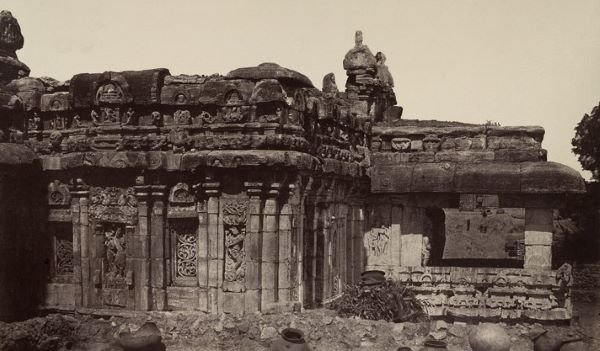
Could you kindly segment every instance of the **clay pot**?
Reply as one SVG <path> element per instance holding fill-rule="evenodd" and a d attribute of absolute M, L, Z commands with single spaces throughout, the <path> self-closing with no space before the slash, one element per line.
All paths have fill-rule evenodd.
<path fill-rule="evenodd" d="M 445 342 L 434 340 L 428 340 L 424 342 L 424 347 L 419 351 L 434 351 L 447 350 L 447 345 Z"/>
<path fill-rule="evenodd" d="M 369 270 L 367 271 L 363 271 L 361 274 L 361 279 L 368 279 L 381 280 L 385 280 L 385 272 L 380 270 Z"/>
<path fill-rule="evenodd" d="M 503 327 L 493 324 L 486 323 L 476 326 L 469 336 L 469 342 L 473 351 L 510 351 L 511 339 Z"/>
<path fill-rule="evenodd" d="M 270 349 L 272 351 L 310 351 L 310 348 L 304 339 L 304 335 L 302 331 L 298 329 L 290 328 L 285 328 L 281 333 L 281 339 L 276 340 L 271 344 Z"/>
<path fill-rule="evenodd" d="M 118 344 L 126 351 L 155 351 L 164 350 L 164 346 L 161 342 L 162 338 L 159 330 L 155 323 L 151 322 L 147 322 L 135 332 L 124 332 L 119 335 Z"/>
<path fill-rule="evenodd" d="M 371 286 L 378 285 L 382 284 L 385 280 L 385 272 L 384 272 L 380 270 L 369 270 L 361 273 L 361 280 L 360 285 L 365 286 Z"/>

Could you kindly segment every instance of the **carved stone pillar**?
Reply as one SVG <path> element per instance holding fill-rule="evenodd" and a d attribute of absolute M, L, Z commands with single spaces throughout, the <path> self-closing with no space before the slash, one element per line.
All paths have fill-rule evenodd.
<path fill-rule="evenodd" d="M 197 207 L 198 217 L 198 225 L 197 272 L 198 284 L 200 288 L 199 293 L 199 309 L 204 312 L 209 312 L 210 310 L 208 291 L 209 267 L 209 252 L 208 229 L 208 217 L 206 195 L 204 191 L 203 184 L 198 184 L 196 187 L 196 196 L 198 199 Z"/>
<path fill-rule="evenodd" d="M 295 259 L 292 258 L 292 238 L 291 234 L 292 226 L 292 208 L 290 201 L 293 195 L 294 185 L 290 183 L 288 201 L 282 205 L 279 217 L 279 232 L 278 237 L 279 243 L 278 256 L 278 301 L 283 302 L 290 301 L 290 290 L 292 286 L 290 279 L 291 275 L 291 270 L 297 268 L 290 265 L 295 264 Z"/>
<path fill-rule="evenodd" d="M 165 205 L 166 189 L 166 185 L 151 185 L 152 205 L 152 211 L 150 221 L 151 225 L 150 236 L 150 254 L 148 258 L 150 258 L 151 282 L 153 306 L 157 310 L 165 310 L 167 307 L 166 294 L 166 284 L 168 277 L 166 268 L 171 266 L 169 242 L 165 233 L 165 228 L 166 210 Z"/>
<path fill-rule="evenodd" d="M 263 184 L 258 182 L 246 182 L 244 184 L 249 198 L 245 245 L 246 251 L 246 287 L 244 308 L 246 312 L 255 312 L 260 311 L 261 303 L 261 265 L 262 235 L 261 230 L 262 218 L 261 209 L 262 205 L 261 197 Z"/>
<path fill-rule="evenodd" d="M 83 306 L 87 307 L 90 306 L 90 301 L 89 294 L 94 290 L 90 283 L 90 262 L 89 247 L 90 243 L 89 226 L 89 187 L 82 184 L 75 184 L 71 189 L 71 212 L 73 227 L 73 282 L 79 286 L 75 293 L 75 305 L 79 307 Z"/>
<path fill-rule="evenodd" d="M 553 210 L 544 208 L 526 208 L 525 213 L 525 247 L 524 268 L 536 270 L 551 270 L 552 262 L 552 252 L 551 247 L 552 243 L 553 221 Z"/>
<path fill-rule="evenodd" d="M 150 186 L 144 185 L 136 185 L 135 192 L 138 203 L 138 220 L 136 237 L 134 239 L 140 245 L 136 245 L 135 249 L 131 250 L 131 254 L 135 255 L 134 259 L 137 267 L 137 271 L 134 277 L 136 287 L 135 292 L 136 308 L 142 310 L 148 310 L 152 308 L 150 273 L 151 265 L 150 251 L 151 241 L 150 243 L 151 234 L 148 227 L 149 219 L 149 209 L 148 204 L 150 197 Z"/>
<path fill-rule="evenodd" d="M 222 279 L 223 266 L 224 262 L 222 258 L 223 244 L 219 239 L 219 205 L 220 183 L 212 181 L 212 179 L 208 178 L 204 184 L 204 188 L 207 196 L 207 227 L 208 249 L 208 300 L 209 312 L 214 313 L 219 313 L 218 294 L 218 290 L 219 284 Z M 218 254 L 220 249 L 221 255 Z"/>
<path fill-rule="evenodd" d="M 279 249 L 278 226 L 278 200 L 281 183 L 271 183 L 267 191 L 263 214 L 262 249 L 261 272 L 261 285 L 262 289 L 261 296 L 261 311 L 269 308 L 271 304 L 277 301 L 278 271 Z"/>

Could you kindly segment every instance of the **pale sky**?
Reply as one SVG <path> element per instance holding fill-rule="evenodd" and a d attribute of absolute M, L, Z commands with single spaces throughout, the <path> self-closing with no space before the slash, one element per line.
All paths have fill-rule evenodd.
<path fill-rule="evenodd" d="M 64 81 L 76 73 L 143 69 L 165 67 L 173 74 L 225 74 L 234 68 L 252 66 L 265 62 L 274 62 L 305 74 L 320 89 L 323 75 L 334 72 L 338 85 L 343 90 L 346 77 L 342 65 L 343 56 L 354 44 L 354 33 L 358 28 L 364 32 L 364 41 L 374 53 L 380 50 L 386 54 L 388 66 L 394 77 L 398 104 L 404 107 L 404 118 L 451 120 L 473 123 L 498 122 L 502 125 L 541 125 L 547 130 L 543 146 L 549 151 L 549 159 L 581 170 L 570 144 L 576 123 L 600 101 L 600 0 L 484 0 L 361 1 L 350 0 L 296 1 L 278 0 L 200 1 L 112 0 L 94 1 L 72 0 L 3 0 L 1 7 L 11 11 L 19 21 L 25 38 L 25 47 L 18 52 L 19 58 L 30 67 L 32 76 L 50 76 Z"/>

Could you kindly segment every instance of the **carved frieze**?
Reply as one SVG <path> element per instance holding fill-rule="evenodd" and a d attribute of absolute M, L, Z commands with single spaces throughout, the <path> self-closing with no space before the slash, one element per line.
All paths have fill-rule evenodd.
<path fill-rule="evenodd" d="M 137 208 L 137 201 L 133 187 L 128 188 L 108 187 L 90 187 L 90 202 L 89 213 L 91 218 L 98 221 L 134 224 L 137 222 L 138 209 Z"/>
<path fill-rule="evenodd" d="M 223 220 L 225 235 L 225 258 L 224 281 L 223 287 L 224 291 L 228 291 L 241 292 L 245 291 L 245 275 L 246 267 L 244 241 L 246 236 L 247 200 L 229 200 L 224 202 L 223 213 Z"/>

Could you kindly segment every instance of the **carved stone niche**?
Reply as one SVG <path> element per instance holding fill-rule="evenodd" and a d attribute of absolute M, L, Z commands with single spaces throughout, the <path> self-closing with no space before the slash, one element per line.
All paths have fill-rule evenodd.
<path fill-rule="evenodd" d="M 411 140 L 407 138 L 393 138 L 391 141 L 391 146 L 394 151 L 401 152 L 408 152 L 410 149 L 411 144 Z"/>
<path fill-rule="evenodd" d="M 245 246 L 247 211 L 248 204 L 246 200 L 228 200 L 224 202 L 223 213 L 223 224 L 225 235 L 225 261 L 223 287 L 223 291 L 238 292 L 244 292 L 246 289 L 245 284 L 246 262 L 245 258 L 246 254 L 245 250 Z"/>
<path fill-rule="evenodd" d="M 194 195 L 189 185 L 181 182 L 171 188 L 169 195 L 168 216 L 169 218 L 196 217 L 197 215 L 195 206 L 196 200 Z"/>
<path fill-rule="evenodd" d="M 64 184 L 58 180 L 55 180 L 48 185 L 48 205 L 52 207 L 65 207 L 70 206 L 71 198 L 70 192 L 68 186 Z"/>

